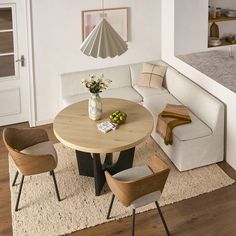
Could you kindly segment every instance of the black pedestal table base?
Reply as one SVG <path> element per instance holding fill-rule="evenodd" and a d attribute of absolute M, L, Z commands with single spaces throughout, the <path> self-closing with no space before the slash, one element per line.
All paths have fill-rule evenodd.
<path fill-rule="evenodd" d="M 119 158 L 118 158 L 117 162 L 113 164 L 112 157 L 112 153 L 107 153 L 103 164 L 101 161 L 100 154 L 96 153 L 92 154 L 89 153 L 76 150 L 76 155 L 78 166 L 80 176 L 81 175 L 85 176 L 94 177 L 95 181 L 95 192 L 96 196 L 99 196 L 102 189 L 106 181 L 104 172 L 105 170 L 109 171 L 110 174 L 113 175 L 121 171 L 132 167 L 133 163 L 135 148 L 135 147 L 128 149 L 120 152 Z"/>

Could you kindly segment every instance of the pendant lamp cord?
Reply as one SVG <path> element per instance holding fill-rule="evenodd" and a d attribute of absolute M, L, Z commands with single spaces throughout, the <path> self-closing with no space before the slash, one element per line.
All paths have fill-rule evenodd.
<path fill-rule="evenodd" d="M 105 18 L 104 11 L 104 0 L 102 0 L 102 7 L 103 11 L 102 16 L 103 14 L 103 20 Z"/>

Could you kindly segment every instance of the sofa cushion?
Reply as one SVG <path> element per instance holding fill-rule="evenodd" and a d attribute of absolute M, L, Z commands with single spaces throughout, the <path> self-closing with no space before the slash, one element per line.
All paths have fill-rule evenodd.
<path fill-rule="evenodd" d="M 101 97 L 108 97 L 124 99 L 139 103 L 143 101 L 142 97 L 134 88 L 130 87 L 121 87 L 119 88 L 110 89 L 103 91 L 105 92 L 101 93 Z"/>
<path fill-rule="evenodd" d="M 138 64 L 133 64 L 128 67 L 130 67 L 130 71 L 132 83 L 133 87 L 135 85 L 137 85 L 137 81 L 139 78 L 142 71 L 142 69 L 143 63 L 136 63 Z M 147 62 L 149 63 L 157 65 L 167 66 L 169 65 L 163 62 L 164 61 L 157 60 L 155 61 Z"/>
<path fill-rule="evenodd" d="M 177 137 L 179 140 L 184 141 L 203 137 L 207 136 L 212 135 L 212 132 L 210 128 L 203 122 L 198 118 L 189 110 L 189 114 L 191 118 L 192 122 L 189 124 L 182 125 L 174 128 L 173 131 L 173 135 Z M 154 119 L 154 128 L 156 127 L 158 114 L 163 111 L 167 103 L 171 104 L 175 104 L 177 105 L 181 104 L 179 101 L 170 94 L 163 94 L 161 95 L 154 96 L 150 97 L 147 97 L 144 101 L 144 106 L 148 108 L 152 114 Z"/>
<path fill-rule="evenodd" d="M 102 97 L 109 97 L 116 98 L 125 99 L 139 103 L 142 102 L 142 97 L 136 90 L 131 87 L 122 87 L 120 88 L 115 88 L 106 90 L 99 95 Z M 86 93 L 85 93 L 73 96 L 68 96 L 62 99 L 65 106 L 90 98 L 90 93 L 88 92 Z"/>
<path fill-rule="evenodd" d="M 217 124 L 220 113 L 223 112 L 223 104 L 217 99 L 212 96 L 207 92 L 199 86 L 172 68 L 170 66 L 167 70 L 165 80 L 168 91 L 183 104 L 191 108 L 191 111 L 210 127 L 213 131 Z"/>
<path fill-rule="evenodd" d="M 112 80 L 112 83 L 110 84 L 108 89 L 124 87 L 131 87 L 131 85 L 130 70 L 128 65 L 123 65 L 125 66 L 120 66 L 101 69 L 84 71 L 62 74 L 61 77 L 61 89 L 62 97 L 74 96 L 75 95 L 86 93 L 88 89 L 81 83 L 82 79 L 86 79 L 90 76 L 88 75 L 91 74 L 97 75 L 102 74 L 104 75 L 104 79 L 108 79 Z"/>
<path fill-rule="evenodd" d="M 168 90 L 162 87 L 158 89 L 154 88 L 150 88 L 136 85 L 135 84 L 134 89 L 138 91 L 139 95 L 140 93 L 145 100 L 146 97 L 158 95 L 166 93 L 169 93 Z"/>
<path fill-rule="evenodd" d="M 146 87 L 155 88 L 161 88 L 162 86 L 163 79 L 166 71 L 166 67 L 163 66 L 146 63 L 144 63 L 143 66 L 142 72 L 140 75 L 138 80 L 137 81 L 137 85 Z"/>

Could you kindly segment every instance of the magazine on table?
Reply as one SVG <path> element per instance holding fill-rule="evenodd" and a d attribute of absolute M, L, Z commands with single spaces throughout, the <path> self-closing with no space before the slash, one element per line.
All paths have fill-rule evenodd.
<path fill-rule="evenodd" d="M 112 123 L 109 121 L 105 121 L 103 122 L 102 122 L 98 124 L 97 125 L 98 130 L 104 133 L 106 133 L 112 130 L 115 130 L 117 127 L 117 125 Z"/>

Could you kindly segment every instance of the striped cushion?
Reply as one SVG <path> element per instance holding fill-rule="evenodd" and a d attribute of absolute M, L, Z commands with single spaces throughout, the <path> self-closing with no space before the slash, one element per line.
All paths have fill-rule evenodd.
<path fill-rule="evenodd" d="M 163 80 L 167 67 L 165 66 L 156 65 L 145 63 L 143 65 L 143 69 L 139 79 L 137 81 L 137 85 L 140 86 L 154 88 L 162 88 L 162 84 Z"/>

